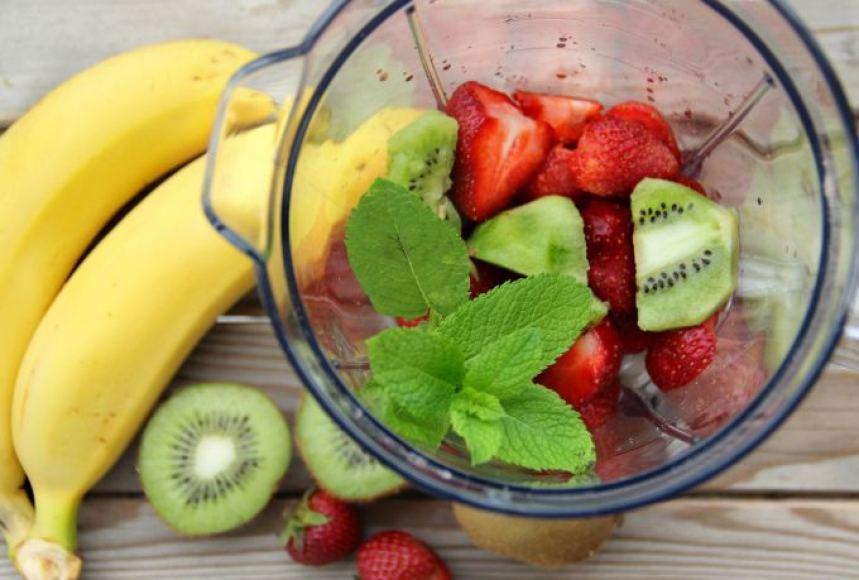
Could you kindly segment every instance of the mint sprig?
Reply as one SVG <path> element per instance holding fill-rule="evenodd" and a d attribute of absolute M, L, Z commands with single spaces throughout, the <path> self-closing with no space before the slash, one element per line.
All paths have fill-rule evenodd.
<path fill-rule="evenodd" d="M 576 474 L 586 471 L 595 460 L 594 442 L 577 412 L 553 392 L 532 382 L 534 378 L 568 348 L 585 329 L 605 315 L 606 309 L 585 284 L 563 274 L 549 273 L 508 282 L 468 302 L 470 264 L 464 242 L 416 196 L 394 182 L 378 179 L 352 212 L 346 229 L 349 263 L 379 313 L 410 318 L 429 313 L 429 323 L 412 329 L 389 328 L 366 342 L 373 376 L 361 393 L 367 403 L 386 424 L 403 437 L 434 450 L 451 430 L 464 439 L 474 466 L 496 458 L 526 468 L 542 470 L 557 469 Z"/>
<path fill-rule="evenodd" d="M 429 312 L 447 316 L 468 300 L 470 262 L 465 244 L 455 231 L 438 218 L 422 200 L 400 185 L 386 179 L 377 179 L 352 211 L 346 227 L 346 244 L 349 262 L 362 287 L 379 313 L 410 318 L 418 317 Z"/>

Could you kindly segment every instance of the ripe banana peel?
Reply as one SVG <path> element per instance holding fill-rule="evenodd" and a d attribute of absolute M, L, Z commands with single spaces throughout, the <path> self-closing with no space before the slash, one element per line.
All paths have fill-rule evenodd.
<path fill-rule="evenodd" d="M 235 45 L 211 40 L 187 40 L 144 47 L 116 56 L 83 72 L 54 89 L 0 138 L 0 349 L 0 521 L 11 555 L 29 526 L 33 511 L 21 489 L 25 477 L 13 450 L 10 420 L 13 387 L 24 352 L 40 319 L 84 252 L 109 219 L 146 185 L 205 150 L 215 116 L 218 99 L 231 74 L 256 54 Z M 250 122 L 265 118 L 272 108 L 268 100 L 249 92 L 247 106 L 240 109 Z"/>
<path fill-rule="evenodd" d="M 36 517 L 27 539 L 18 547 L 16 564 L 27 578 L 76 578 L 81 562 L 72 554 L 76 546 L 76 511 L 83 496 L 109 469 L 127 447 L 178 368 L 219 315 L 254 287 L 252 262 L 222 238 L 209 224 L 199 204 L 206 159 L 201 158 L 186 166 L 154 190 L 100 242 L 69 279 L 38 326 L 24 358 L 15 391 L 13 410 L 14 444 L 35 494 Z M 276 146 L 274 125 L 261 126 L 225 141 L 219 154 L 220 173 L 229 177 L 220 184 L 219 204 L 244 231 L 254 231 L 265 208 L 273 169 L 272 152 Z"/>

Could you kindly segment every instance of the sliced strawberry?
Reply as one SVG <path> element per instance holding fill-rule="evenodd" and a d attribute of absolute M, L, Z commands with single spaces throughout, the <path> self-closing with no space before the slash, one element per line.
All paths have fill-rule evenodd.
<path fill-rule="evenodd" d="M 683 175 L 679 175 L 674 178 L 675 182 L 690 188 L 694 190 L 707 198 L 707 193 L 702 184 L 698 181 L 692 178 Z"/>
<path fill-rule="evenodd" d="M 639 328 L 637 322 L 637 313 L 634 308 L 631 312 L 624 313 L 616 312 L 610 312 L 610 317 L 621 338 L 625 353 L 631 354 L 645 351 L 653 340 L 655 333 L 644 331 Z"/>
<path fill-rule="evenodd" d="M 552 127 L 556 137 L 563 144 L 574 144 L 580 137 L 586 123 L 599 117 L 603 107 L 601 103 L 593 100 L 567 96 L 538 94 L 525 91 L 516 91 L 514 97 L 526 115 L 545 122 Z"/>
<path fill-rule="evenodd" d="M 579 412 L 585 424 L 589 430 L 593 431 L 603 425 L 610 419 L 616 415 L 617 411 L 621 386 L 619 381 L 615 380 L 608 387 L 603 390 L 591 401 L 581 406 Z"/>
<path fill-rule="evenodd" d="M 671 330 L 659 333 L 655 336 L 647 353 L 645 362 L 648 373 L 655 384 L 662 389 L 667 391 L 681 387 L 691 382 L 703 372 L 713 361 L 716 351 L 716 336 L 714 331 L 716 315 L 697 326 Z"/>
<path fill-rule="evenodd" d="M 586 403 L 593 400 L 616 380 L 623 354 L 620 338 L 609 320 L 605 320 L 581 336 L 566 353 L 559 358 L 537 378 L 537 382 L 554 390 L 566 401 L 577 409 Z"/>
<path fill-rule="evenodd" d="M 525 191 L 526 199 L 531 200 L 550 195 L 558 195 L 575 198 L 583 194 L 577 184 L 572 161 L 574 157 L 573 151 L 557 144 L 550 152 L 543 165 L 530 182 Z"/>
<path fill-rule="evenodd" d="M 575 151 L 574 168 L 579 186 L 586 191 L 599 196 L 628 196 L 640 180 L 648 177 L 672 179 L 679 173 L 679 162 L 668 147 L 640 123 L 614 117 L 603 117 L 587 125 Z"/>
<path fill-rule="evenodd" d="M 611 107 L 606 113 L 607 116 L 638 122 L 642 124 L 665 144 L 667 145 L 677 160 L 681 162 L 681 153 L 673 131 L 668 123 L 658 110 L 651 105 L 637 101 L 627 101 Z"/>
<path fill-rule="evenodd" d="M 551 128 L 544 122 L 527 118 L 508 96 L 473 81 L 458 86 L 446 107 L 446 112 L 457 120 L 459 126 L 456 156 L 453 173 L 452 197 L 461 213 L 470 220 L 479 222 L 487 219 L 506 207 L 515 195 L 541 167 L 552 145 L 553 137 Z"/>

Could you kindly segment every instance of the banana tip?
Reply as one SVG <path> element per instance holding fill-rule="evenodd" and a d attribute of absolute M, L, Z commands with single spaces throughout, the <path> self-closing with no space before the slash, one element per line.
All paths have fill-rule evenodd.
<path fill-rule="evenodd" d="M 32 538 L 25 541 L 18 547 L 15 564 L 24 578 L 28 580 L 76 580 L 80 577 L 81 559 L 58 544 L 37 538 Z"/>

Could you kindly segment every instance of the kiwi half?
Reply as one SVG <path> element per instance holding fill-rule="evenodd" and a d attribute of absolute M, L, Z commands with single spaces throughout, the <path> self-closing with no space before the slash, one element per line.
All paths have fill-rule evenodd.
<path fill-rule="evenodd" d="M 468 246 L 473 256 L 487 262 L 524 275 L 534 275 L 546 272 L 567 274 L 586 284 L 588 268 L 583 220 L 576 206 L 569 198 L 558 196 L 546 196 L 504 212 L 479 225 L 468 240 Z"/>
<path fill-rule="evenodd" d="M 735 212 L 710 200 L 691 189 L 673 182 L 657 179 L 645 179 L 638 184 L 631 197 L 632 218 L 634 223 L 633 240 L 636 270 L 638 322 L 640 328 L 649 332 L 696 325 L 704 321 L 725 303 L 736 288 L 738 253 L 738 224 Z"/>
<path fill-rule="evenodd" d="M 461 224 L 458 214 L 450 201 L 445 195 L 452 183 L 450 175 L 452 170 L 457 139 L 458 124 L 454 119 L 438 111 L 431 110 L 427 112 L 391 136 L 388 142 L 388 165 L 387 178 L 402 185 L 420 196 L 439 216 L 458 228 Z"/>
<path fill-rule="evenodd" d="M 203 384 L 180 389 L 158 409 L 148 423 L 142 437 L 139 461 L 139 470 L 144 492 L 157 513 L 175 530 L 185 535 L 206 535 L 228 531 L 248 522 L 265 507 L 287 469 L 291 455 L 290 434 L 282 414 L 266 395 L 249 387 L 231 384 Z"/>
<path fill-rule="evenodd" d="M 334 423 L 311 396 L 304 394 L 296 414 L 295 429 L 297 447 L 309 471 L 318 485 L 333 495 L 345 501 L 356 502 L 371 501 L 397 492 L 406 487 L 406 482 L 367 453 Z"/>

